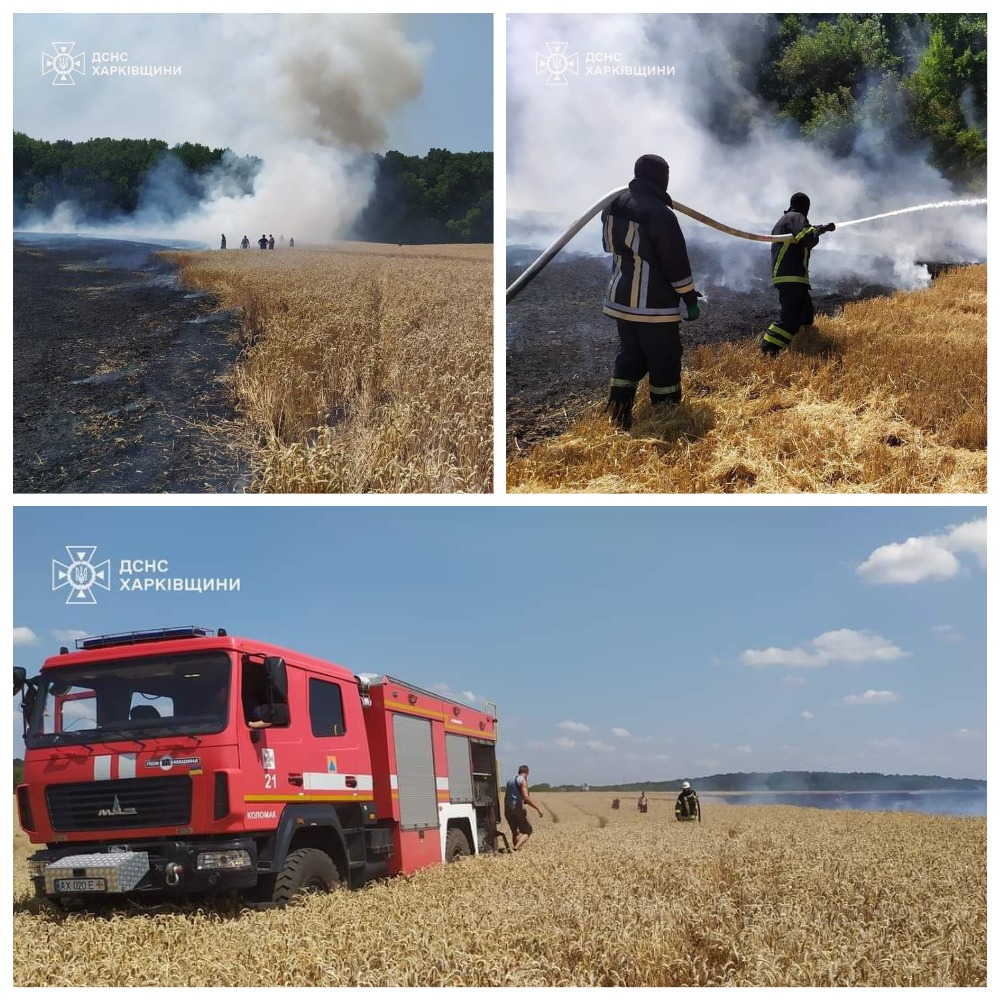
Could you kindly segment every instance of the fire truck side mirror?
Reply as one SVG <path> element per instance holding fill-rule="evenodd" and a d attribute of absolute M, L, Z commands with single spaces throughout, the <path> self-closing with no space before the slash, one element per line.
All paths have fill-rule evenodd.
<path fill-rule="evenodd" d="M 285 661 L 282 657 L 270 656 L 264 659 L 265 670 L 268 682 L 272 692 L 272 699 L 287 703 L 287 673 Z"/>
<path fill-rule="evenodd" d="M 13 695 L 16 696 L 22 691 L 26 683 L 27 677 L 27 672 L 24 667 L 13 667 Z"/>

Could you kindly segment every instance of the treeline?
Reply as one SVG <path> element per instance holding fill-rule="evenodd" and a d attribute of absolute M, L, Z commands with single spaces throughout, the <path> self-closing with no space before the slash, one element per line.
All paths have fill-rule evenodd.
<path fill-rule="evenodd" d="M 985 791 L 987 782 L 971 779 L 959 779 L 930 775 L 890 775 L 874 772 L 781 771 L 777 772 L 722 773 L 687 779 L 680 778 L 657 782 L 638 782 L 586 787 L 591 791 L 624 791 L 679 792 L 682 780 L 690 780 L 697 791 L 740 792 L 816 792 L 949 790 L 954 791 Z M 585 786 L 533 784 L 534 791 L 583 791 Z"/>
<path fill-rule="evenodd" d="M 196 209 L 201 201 L 223 189 L 229 196 L 251 195 L 262 160 L 254 156 L 237 156 L 231 151 L 188 142 L 169 147 L 163 140 L 98 138 L 76 143 L 66 140 L 48 142 L 14 132 L 14 221 L 15 229 L 37 215 L 48 219 L 62 203 L 71 202 L 75 215 L 83 221 L 97 223 L 132 215 L 146 206 L 155 209 L 158 218 L 177 218 Z M 426 156 L 407 156 L 395 151 L 374 157 L 374 187 L 368 203 L 360 213 L 351 236 L 363 240 L 398 243 L 487 243 L 493 240 L 493 157 L 491 152 L 453 153 L 444 149 L 431 149 Z"/>
<path fill-rule="evenodd" d="M 234 193 L 250 193 L 261 162 L 257 157 L 238 157 L 230 149 L 212 148 L 196 143 L 182 143 L 169 147 L 163 140 L 95 138 L 82 142 L 38 140 L 15 130 L 13 140 L 14 224 L 32 215 L 50 216 L 62 202 L 71 202 L 79 218 L 93 223 L 133 214 L 142 207 L 144 197 L 155 200 L 160 215 L 178 216 L 196 206 L 209 190 L 225 180 Z"/>
<path fill-rule="evenodd" d="M 376 157 L 375 187 L 369 202 L 357 221 L 355 231 L 356 238 L 378 242 L 415 243 L 489 243 L 493 241 L 493 154 L 489 152 L 453 153 L 447 150 L 434 148 L 425 157 L 407 156 L 395 151 Z"/>
<path fill-rule="evenodd" d="M 792 124 L 805 136 L 828 147 L 834 155 L 867 155 L 877 159 L 882 151 L 869 144 L 889 141 L 893 150 L 917 143 L 928 146 L 929 162 L 956 184 L 975 190 L 986 188 L 987 50 L 986 14 L 843 14 L 831 15 L 792 14 L 756 16 L 752 24 L 767 39 L 762 61 L 751 31 L 731 55 L 741 82 L 775 105 L 781 118 Z M 722 134 L 745 131 L 738 102 L 718 101 L 713 110 Z"/>

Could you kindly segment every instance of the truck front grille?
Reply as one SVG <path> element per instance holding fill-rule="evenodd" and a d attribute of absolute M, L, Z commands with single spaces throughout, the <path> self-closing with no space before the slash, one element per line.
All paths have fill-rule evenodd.
<path fill-rule="evenodd" d="M 143 827 L 182 826 L 190 823 L 191 805 L 191 778 L 187 775 L 48 786 L 46 790 L 46 801 L 53 830 L 64 832 L 131 829 Z"/>

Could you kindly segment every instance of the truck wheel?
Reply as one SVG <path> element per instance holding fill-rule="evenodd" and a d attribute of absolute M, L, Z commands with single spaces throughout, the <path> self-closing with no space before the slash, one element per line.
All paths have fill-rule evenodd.
<path fill-rule="evenodd" d="M 458 827 L 452 827 L 447 834 L 445 848 L 445 857 L 448 862 L 453 862 L 464 856 L 468 856 L 472 853 L 466 836 L 463 830 Z"/>
<path fill-rule="evenodd" d="M 280 906 L 285 905 L 300 894 L 330 891 L 340 883 L 339 873 L 332 859 L 324 852 L 318 849 L 306 848 L 293 851 L 288 854 L 285 865 L 281 872 L 276 876 L 271 896 L 271 903 Z"/>

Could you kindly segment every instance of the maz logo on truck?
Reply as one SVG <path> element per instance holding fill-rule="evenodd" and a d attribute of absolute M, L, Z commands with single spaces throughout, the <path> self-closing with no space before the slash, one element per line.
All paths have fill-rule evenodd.
<path fill-rule="evenodd" d="M 132 815 L 137 815 L 137 810 L 132 807 L 128 807 L 122 808 L 117 795 L 114 795 L 113 804 L 110 809 L 106 808 L 100 809 L 97 814 L 100 817 Z"/>

